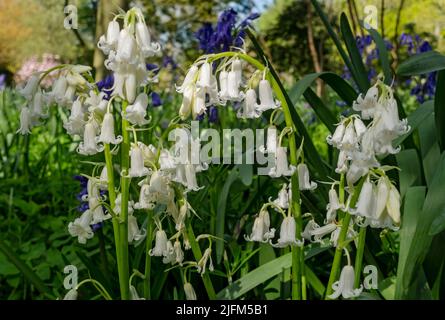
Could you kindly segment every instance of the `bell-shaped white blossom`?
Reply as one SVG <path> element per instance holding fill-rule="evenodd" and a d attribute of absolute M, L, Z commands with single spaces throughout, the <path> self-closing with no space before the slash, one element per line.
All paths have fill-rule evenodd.
<path fill-rule="evenodd" d="M 358 139 L 360 140 L 362 136 L 363 136 L 367 129 L 365 125 L 361 119 L 357 117 L 353 120 L 354 122 L 354 128 Z"/>
<path fill-rule="evenodd" d="M 144 57 L 150 57 L 154 55 L 160 51 L 160 44 L 156 42 L 152 42 L 150 33 L 145 23 L 141 21 L 140 21 L 136 23 L 136 42 L 140 48 L 142 53 Z"/>
<path fill-rule="evenodd" d="M 289 204 L 290 198 L 289 196 L 287 184 L 283 184 L 283 185 L 278 194 L 278 197 L 273 202 L 275 205 L 283 209 L 285 209 L 289 208 Z"/>
<path fill-rule="evenodd" d="M 337 212 L 337 210 L 345 210 L 345 206 L 339 202 L 339 199 L 336 190 L 332 187 L 329 191 L 329 202 L 326 207 L 327 212 L 326 215 L 326 222 L 329 223 L 335 221 Z"/>
<path fill-rule="evenodd" d="M 146 124 L 150 122 L 144 117 L 147 115 L 148 97 L 146 93 L 140 93 L 136 98 L 134 104 L 127 106 L 127 107 L 124 114 L 125 119 L 127 119 L 131 124 L 135 125 L 139 125 L 141 126 Z"/>
<path fill-rule="evenodd" d="M 149 191 L 150 186 L 147 184 L 143 184 L 141 187 L 140 192 L 139 201 L 135 203 L 134 208 L 137 209 L 153 209 L 155 205 L 154 202 L 155 198 L 154 200 L 153 194 Z"/>
<path fill-rule="evenodd" d="M 121 214 L 122 206 L 122 194 L 120 193 L 118 193 L 115 200 L 115 205 L 113 209 L 113 210 L 116 215 L 120 215 Z M 134 201 L 130 200 L 127 204 L 127 209 L 128 215 L 132 215 L 134 211 Z"/>
<path fill-rule="evenodd" d="M 317 187 L 317 183 L 310 181 L 309 171 L 306 164 L 302 163 L 297 166 L 298 177 L 299 179 L 299 189 L 303 191 L 304 190 L 313 190 Z"/>
<path fill-rule="evenodd" d="M 245 98 L 244 97 L 244 93 L 240 90 L 240 84 L 238 81 L 237 77 L 237 73 L 235 71 L 231 71 L 228 73 L 227 80 L 227 87 L 228 95 L 231 101 L 240 101 Z"/>
<path fill-rule="evenodd" d="M 32 75 L 28 80 L 24 86 L 25 87 L 18 89 L 19 93 L 29 101 L 31 101 L 33 98 L 38 89 L 41 75 L 41 72 L 37 72 Z"/>
<path fill-rule="evenodd" d="M 255 219 L 251 234 L 250 236 L 244 236 L 246 241 L 267 242 L 274 237 L 275 233 L 275 229 L 273 228 L 270 229 L 270 218 L 267 209 L 262 209 L 259 214 Z"/>
<path fill-rule="evenodd" d="M 100 190 L 107 190 L 108 188 L 108 173 L 107 168 L 108 167 L 104 166 L 99 177 L 99 180 L 97 181 L 97 185 Z"/>
<path fill-rule="evenodd" d="M 82 244 L 85 244 L 87 240 L 93 238 L 94 234 L 90 226 L 90 224 L 92 221 L 93 215 L 92 211 L 88 209 L 81 216 L 81 217 L 75 219 L 74 222 L 70 222 L 68 226 L 68 230 L 71 236 L 76 237 L 78 237 L 78 242 Z"/>
<path fill-rule="evenodd" d="M 264 79 L 260 81 L 259 86 L 259 98 L 260 102 L 258 105 L 258 111 L 263 112 L 270 109 L 274 109 L 279 107 L 280 106 L 279 102 L 274 100 L 273 98 L 273 94 L 272 89 L 268 80 Z"/>
<path fill-rule="evenodd" d="M 279 238 L 277 243 L 273 245 L 271 241 L 271 246 L 282 248 L 287 246 L 291 246 L 295 245 L 300 246 L 304 243 L 303 242 L 296 239 L 296 225 L 295 218 L 292 216 L 286 216 L 288 217 L 284 218 L 280 228 L 280 238 Z"/>
<path fill-rule="evenodd" d="M 197 297 L 194 289 L 191 283 L 187 282 L 185 283 L 184 284 L 184 291 L 186 299 L 187 300 L 197 300 Z"/>
<path fill-rule="evenodd" d="M 194 98 L 192 112 L 193 119 L 195 119 L 206 112 L 206 93 L 204 89 L 202 88 L 198 88 L 195 93 Z"/>
<path fill-rule="evenodd" d="M 155 237 L 155 245 L 149 252 L 150 256 L 163 256 L 167 251 L 167 245 L 168 239 L 166 234 L 164 230 L 157 230 Z"/>
<path fill-rule="evenodd" d="M 130 163 L 129 176 L 132 177 L 142 177 L 147 175 L 151 172 L 150 171 L 147 167 L 144 166 L 144 160 L 142 151 L 140 147 L 136 144 L 132 144 L 130 152 Z"/>
<path fill-rule="evenodd" d="M 16 133 L 19 133 L 23 135 L 32 133 L 31 132 L 31 130 L 33 126 L 31 118 L 31 113 L 29 109 L 30 108 L 24 107 L 21 109 L 20 118 L 20 127 L 17 131 Z"/>
<path fill-rule="evenodd" d="M 120 135 L 116 137 L 114 131 L 114 118 L 112 114 L 113 113 L 106 113 L 103 120 L 101 129 L 101 133 L 98 141 L 107 144 L 117 144 L 121 143 L 123 139 Z"/>
<path fill-rule="evenodd" d="M 349 151 L 353 151 L 358 149 L 358 143 L 359 141 L 355 129 L 353 121 L 350 121 L 348 125 L 346 127 L 342 140 L 340 144 L 340 149 L 343 150 Z"/>
<path fill-rule="evenodd" d="M 138 144 L 141 149 L 143 153 L 144 159 L 144 163 L 148 165 L 150 165 L 156 162 L 158 151 L 152 144 L 149 144 L 148 146 L 140 142 Z"/>
<path fill-rule="evenodd" d="M 337 168 L 336 166 L 335 172 L 340 174 L 342 173 L 346 173 L 348 169 L 348 158 L 347 154 L 344 150 L 340 150 L 338 157 L 337 164 Z"/>
<path fill-rule="evenodd" d="M 51 91 L 46 93 L 46 98 L 48 103 L 50 104 L 55 102 L 56 103 L 60 105 L 64 105 L 66 101 L 65 100 L 65 94 L 68 86 L 66 78 L 63 76 L 61 76 L 55 80 L 53 84 L 52 89 Z"/>
<path fill-rule="evenodd" d="M 85 104 L 88 106 L 88 110 L 90 113 L 94 113 L 101 116 L 105 114 L 107 108 L 108 102 L 105 98 L 106 94 L 103 92 L 96 93 L 94 90 L 90 90 L 89 95 L 85 100 Z"/>
<path fill-rule="evenodd" d="M 199 261 L 198 261 L 197 266 L 197 270 L 202 276 L 206 271 L 207 263 L 208 261 L 208 267 L 210 271 L 213 271 L 214 269 L 213 263 L 211 255 L 212 251 L 210 247 L 204 251 L 204 253 Z"/>
<path fill-rule="evenodd" d="M 77 151 L 79 154 L 86 155 L 93 155 L 104 150 L 104 146 L 102 145 L 97 145 L 98 139 L 96 135 L 96 130 L 94 124 L 91 122 L 89 122 L 85 125 L 84 134 L 83 136 L 84 138 L 83 142 L 80 142 L 79 147 L 78 145 Z"/>
<path fill-rule="evenodd" d="M 115 58 L 118 63 L 132 64 L 136 64 L 137 54 L 137 46 L 136 41 L 134 37 L 128 28 L 123 28 L 120 32 L 117 44 L 116 56 Z"/>
<path fill-rule="evenodd" d="M 283 176 L 290 176 L 294 173 L 296 168 L 293 166 L 288 164 L 287 155 L 287 151 L 286 147 L 277 147 L 275 155 L 275 166 L 270 169 L 268 174 L 270 177 L 277 178 Z"/>
<path fill-rule="evenodd" d="M 222 101 L 225 101 L 229 99 L 228 85 L 228 72 L 224 70 L 222 70 L 219 74 L 219 96 Z"/>
<path fill-rule="evenodd" d="M 332 288 L 335 291 L 328 297 L 331 299 L 336 299 L 341 296 L 346 299 L 357 297 L 360 295 L 363 289 L 362 285 L 358 288 L 354 288 L 355 275 L 353 266 L 347 265 L 342 268 L 339 280 L 333 283 Z"/>
<path fill-rule="evenodd" d="M 129 292 L 130 296 L 130 300 L 145 300 L 145 298 L 141 298 L 137 292 L 136 288 L 132 285 L 130 285 L 130 289 Z"/>
<path fill-rule="evenodd" d="M 182 263 L 184 259 L 184 253 L 181 247 L 181 244 L 179 240 L 176 240 L 173 247 L 175 256 L 175 261 L 173 262 L 177 263 L 182 266 Z"/>
<path fill-rule="evenodd" d="M 111 218 L 111 214 L 104 214 L 103 208 L 98 197 L 90 196 L 88 197 L 89 209 L 93 214 L 91 224 L 97 224 Z"/>
<path fill-rule="evenodd" d="M 81 104 L 80 100 L 76 100 L 72 105 L 71 109 L 71 113 L 68 119 L 69 120 L 64 123 L 64 128 L 66 129 L 68 134 L 73 135 L 77 134 L 78 135 L 82 135 L 85 129 L 85 123 L 86 125 L 85 117 L 85 113 L 83 109 L 82 102 Z"/>
<path fill-rule="evenodd" d="M 238 118 L 244 118 L 248 119 L 257 118 L 260 116 L 261 112 L 258 111 L 257 102 L 257 97 L 256 93 L 254 89 L 251 88 L 246 91 L 244 103 L 243 101 L 241 108 L 238 110 L 237 115 Z"/>
<path fill-rule="evenodd" d="M 397 230 L 400 224 L 400 195 L 397 189 L 389 180 L 386 176 L 380 177 L 376 188 L 374 210 L 371 216 L 366 218 L 364 226 L 368 225 L 374 228 L 388 228 L 393 230 Z"/>
<path fill-rule="evenodd" d="M 179 116 L 184 120 L 189 117 L 192 112 L 192 108 L 194 107 L 194 101 L 196 90 L 196 88 L 194 84 L 189 84 L 191 85 L 186 86 L 183 92 L 183 96 L 182 103 L 179 110 Z"/>
<path fill-rule="evenodd" d="M 349 210 L 350 214 L 351 214 L 363 217 L 372 218 L 374 214 L 375 206 L 376 203 L 374 185 L 370 180 L 369 175 L 363 184 L 357 201 L 356 208 L 352 208 Z"/>
<path fill-rule="evenodd" d="M 112 50 L 116 50 L 119 38 L 120 32 L 120 27 L 118 22 L 114 20 L 113 20 L 109 22 L 106 35 L 102 35 L 99 39 L 98 44 L 98 48 L 101 49 L 107 56 Z"/>
<path fill-rule="evenodd" d="M 312 231 L 320 227 L 313 218 L 312 220 L 309 220 L 301 234 L 302 238 L 303 238 L 309 241 L 312 241 Z"/>
<path fill-rule="evenodd" d="M 377 84 L 370 88 L 369 88 L 364 98 L 361 93 L 355 102 L 353 102 L 353 109 L 356 111 L 360 111 L 362 119 L 367 120 L 373 118 L 375 109 L 378 103 L 379 92 L 378 89 Z"/>
<path fill-rule="evenodd" d="M 184 93 L 187 88 L 194 85 L 196 82 L 199 69 L 197 65 L 192 65 L 189 69 L 187 73 L 181 86 L 176 86 L 176 89 L 178 93 Z"/>
<path fill-rule="evenodd" d="M 218 85 L 217 80 L 213 72 L 212 64 L 208 62 L 204 62 L 201 66 L 199 70 L 198 79 L 196 83 L 196 94 L 194 108 L 193 107 L 194 115 L 193 113 L 194 118 L 198 115 L 202 114 L 203 111 L 199 112 L 199 110 L 202 110 L 202 105 L 206 106 L 214 104 L 220 104 L 221 102 L 218 95 Z M 200 99 L 197 105 L 196 100 Z"/>
<path fill-rule="evenodd" d="M 131 243 L 135 241 L 138 241 L 145 238 L 146 234 L 145 230 L 140 230 L 140 229 L 138 225 L 136 217 L 133 216 L 133 214 L 129 214 L 128 217 L 128 242 Z"/>
<path fill-rule="evenodd" d="M 340 149 L 341 143 L 343 139 L 343 137 L 345 133 L 346 128 L 345 123 L 345 119 L 343 119 L 337 126 L 333 134 L 334 135 L 329 135 L 326 140 L 331 145 L 339 149 Z"/>

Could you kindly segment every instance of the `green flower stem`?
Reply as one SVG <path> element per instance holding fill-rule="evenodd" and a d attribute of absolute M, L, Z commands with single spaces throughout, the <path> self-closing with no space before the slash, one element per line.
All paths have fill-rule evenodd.
<path fill-rule="evenodd" d="M 116 196 L 115 190 L 114 174 L 111 151 L 109 144 L 105 144 L 104 147 L 105 158 L 108 178 L 108 194 L 110 202 L 110 207 L 114 209 Z M 120 258 L 120 252 L 119 229 L 119 224 L 118 217 L 113 216 L 112 221 L 115 243 L 116 256 L 118 267 L 119 274 L 121 269 L 120 263 L 121 259 Z"/>
<path fill-rule="evenodd" d="M 365 246 L 366 236 L 367 227 L 361 227 L 359 233 L 356 255 L 355 260 L 355 282 L 354 280 L 355 287 L 359 287 L 361 279 L 362 267 L 364 250 Z"/>
<path fill-rule="evenodd" d="M 281 104 L 285 119 L 286 126 L 293 129 L 288 136 L 290 155 L 290 163 L 296 167 L 298 163 L 297 154 L 297 147 L 295 135 L 296 130 L 294 126 L 288 104 L 283 92 L 277 80 L 267 71 L 267 77 L 271 84 L 272 88 Z M 302 295 L 306 295 L 306 287 L 302 288 L 302 277 L 304 274 L 304 265 L 303 248 L 298 246 L 292 246 L 292 299 L 296 300 L 300 300 Z M 302 241 L 303 224 L 302 220 L 300 202 L 300 195 L 298 179 L 298 174 L 296 171 L 291 178 L 292 184 L 292 200 L 291 211 L 296 221 L 296 236 L 297 240 Z M 225 52 L 209 56 L 209 61 L 214 61 L 226 57 L 236 56 L 255 66 L 258 70 L 262 71 L 266 68 L 262 63 L 246 54 L 235 52 Z"/>
<path fill-rule="evenodd" d="M 121 210 L 119 218 L 120 257 L 122 265 L 119 273 L 119 277 L 121 292 L 121 296 L 122 300 L 129 300 L 129 272 L 128 249 L 128 209 L 129 193 L 130 179 L 128 175 L 129 173 L 129 160 L 130 140 L 129 133 L 127 129 L 128 123 L 126 119 L 122 116 L 122 134 L 123 140 L 121 144 L 121 169 L 122 173 L 121 178 Z M 122 107 L 122 111 L 125 112 L 128 102 L 123 100 Z"/>
<path fill-rule="evenodd" d="M 185 224 L 187 224 L 187 234 L 194 257 L 196 261 L 199 261 L 202 257 L 202 253 L 198 243 L 197 243 L 193 230 L 189 221 Z M 208 272 L 207 270 L 202 276 L 202 279 L 208 296 L 210 300 L 215 300 L 216 298 L 216 294 Z"/>
<path fill-rule="evenodd" d="M 332 292 L 332 285 L 337 279 L 341 264 L 341 260 L 344 246 L 351 219 L 351 215 L 349 213 L 345 213 L 341 223 L 341 229 L 337 243 L 338 243 L 336 248 L 329 279 L 327 288 L 326 289 L 326 294 L 325 299 L 329 299 L 328 297 Z M 362 177 L 354 192 L 350 202 L 350 207 L 353 208 L 357 202 L 361 189 L 366 177 Z M 340 189 L 341 189 L 345 186 L 340 185 Z M 340 190 L 341 194 L 344 190 Z"/>
<path fill-rule="evenodd" d="M 150 250 L 152 245 L 153 235 L 153 210 L 148 210 L 147 213 L 147 233 L 146 238 L 145 269 L 145 276 L 143 288 L 144 288 L 144 296 L 146 300 L 150 300 L 151 298 L 151 256 L 149 253 Z"/>
<path fill-rule="evenodd" d="M 79 291 L 80 287 L 87 283 L 91 283 L 99 292 L 106 300 L 112 300 L 111 296 L 110 295 L 106 290 L 101 283 L 94 279 L 93 279 L 89 278 L 91 279 L 86 279 L 82 281 L 77 285 L 75 289 Z"/>

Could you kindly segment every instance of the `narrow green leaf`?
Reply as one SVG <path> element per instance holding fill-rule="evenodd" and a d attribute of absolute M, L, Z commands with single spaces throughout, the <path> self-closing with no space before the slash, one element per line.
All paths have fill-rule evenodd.
<path fill-rule="evenodd" d="M 431 182 L 436 174 L 437 164 L 440 158 L 440 149 L 438 144 L 436 135 L 434 115 L 430 114 L 425 120 L 418 128 L 420 143 L 420 148 L 424 173 L 425 178 L 428 186 L 432 183 Z"/>
<path fill-rule="evenodd" d="M 284 269 L 290 268 L 292 264 L 292 253 L 288 253 L 267 263 L 253 270 L 241 278 L 237 280 L 222 290 L 217 295 L 217 299 L 237 299 L 260 284 L 277 275 Z M 322 252 L 326 251 L 329 247 L 322 247 L 317 246 L 307 250 L 305 257 L 306 260 Z"/>
<path fill-rule="evenodd" d="M 45 294 L 49 297 L 53 298 L 53 296 L 50 292 L 49 288 L 45 284 L 39 277 L 25 262 L 21 260 L 7 244 L 2 240 L 0 240 L 0 251 L 8 258 L 10 262 L 12 262 L 35 287 L 37 290 L 43 294 Z"/>
<path fill-rule="evenodd" d="M 368 74 L 366 69 L 364 65 L 362 57 L 357 47 L 356 41 L 355 37 L 352 32 L 346 15 L 342 12 L 340 20 L 340 29 L 347 49 L 357 74 L 356 75 L 357 84 L 361 92 L 366 92 L 370 85 L 368 78 Z"/>
<path fill-rule="evenodd" d="M 236 181 L 239 176 L 239 170 L 235 167 L 229 174 L 220 193 L 218 200 L 217 214 L 216 219 L 215 236 L 221 239 L 224 239 L 225 219 L 226 209 L 226 205 L 228 201 L 228 197 L 231 185 Z M 224 241 L 216 241 L 216 252 L 217 262 L 220 263 L 223 255 L 224 245 Z"/>
<path fill-rule="evenodd" d="M 421 168 L 420 163 L 416 149 L 407 149 L 409 150 L 404 150 L 397 154 L 396 157 L 398 166 L 400 169 L 399 173 L 400 193 L 403 198 L 407 191 L 409 187 L 415 185 L 419 185 L 421 182 Z"/>
<path fill-rule="evenodd" d="M 435 51 L 427 52 L 412 56 L 398 66 L 397 71 L 398 76 L 407 76 L 424 74 L 436 71 L 445 69 L 445 56 Z"/>
<path fill-rule="evenodd" d="M 338 121 L 331 111 L 327 108 L 321 99 L 309 88 L 308 88 L 304 94 L 304 96 L 315 112 L 320 120 L 328 129 L 332 134 L 335 130 L 335 125 Z"/>
<path fill-rule="evenodd" d="M 326 14 L 324 13 L 317 0 L 311 0 L 315 10 L 321 19 L 325 27 L 338 50 L 345 64 L 350 71 L 355 82 L 358 83 L 357 73 L 355 68 L 348 56 L 341 43 L 336 33 L 333 29 L 330 23 Z"/>
<path fill-rule="evenodd" d="M 325 291 L 325 287 L 324 285 L 313 271 L 306 265 L 304 271 L 305 269 L 305 273 L 307 280 L 308 284 L 310 285 L 319 296 L 319 297 L 323 297 Z"/>
<path fill-rule="evenodd" d="M 345 101 L 347 105 L 352 106 L 353 102 L 357 97 L 357 93 L 353 87 L 346 81 L 342 78 L 336 74 L 331 72 L 323 72 L 319 73 L 313 73 L 306 75 L 302 78 L 294 85 L 290 91 L 289 95 L 294 104 L 314 82 L 319 78 L 323 80 L 327 84 L 339 95 L 339 97 Z"/>
<path fill-rule="evenodd" d="M 422 226 L 418 223 L 422 221 L 420 215 L 424 203 L 426 188 L 422 186 L 418 187 L 412 187 L 407 190 L 405 198 L 403 221 L 400 233 L 400 245 L 399 258 L 397 272 L 397 278 L 395 294 L 395 299 L 402 299 L 407 295 L 410 287 L 411 280 L 416 269 L 421 263 L 421 256 L 425 250 L 428 243 L 421 234 L 422 230 L 421 231 Z"/>
<path fill-rule="evenodd" d="M 417 109 L 408 116 L 408 123 L 410 127 L 410 131 L 404 135 L 398 138 L 394 142 L 395 146 L 401 145 L 427 118 L 434 112 L 434 101 L 429 100 L 420 105 Z"/>
<path fill-rule="evenodd" d="M 445 88 L 445 70 L 438 71 L 438 76 L 435 95 L 434 104 L 435 122 L 436 126 L 437 138 L 441 151 L 445 150 L 445 91 L 442 89 Z"/>
<path fill-rule="evenodd" d="M 389 55 L 384 41 L 380 34 L 375 30 L 371 28 L 367 29 L 366 29 L 369 33 L 373 39 L 376 44 L 377 48 L 379 52 L 379 61 L 381 65 L 383 73 L 384 73 L 384 83 L 388 85 L 392 83 L 393 76 L 389 60 Z"/>

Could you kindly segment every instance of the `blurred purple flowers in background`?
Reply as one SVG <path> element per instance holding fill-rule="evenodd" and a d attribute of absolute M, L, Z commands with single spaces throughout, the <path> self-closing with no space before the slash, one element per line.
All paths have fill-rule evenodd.
<path fill-rule="evenodd" d="M 243 20 L 236 26 L 238 14 L 234 9 L 230 8 L 221 13 L 218 19 L 216 26 L 214 26 L 210 23 L 205 23 L 195 34 L 195 36 L 199 42 L 199 48 L 206 53 L 216 53 L 230 51 L 232 47 L 242 47 L 245 36 L 245 28 L 251 25 L 251 22 L 259 17 L 259 14 L 255 13 L 251 14 Z"/>
<path fill-rule="evenodd" d="M 410 90 L 411 95 L 416 96 L 418 102 L 421 103 L 434 97 L 436 85 L 436 72 L 432 72 L 427 74 L 421 75 L 416 80 L 414 87 Z M 427 52 L 432 50 L 432 47 L 428 41 L 424 40 L 418 35 L 413 36 L 409 34 L 404 33 L 401 35 L 400 42 L 401 46 L 406 47 L 408 55 L 411 56 L 422 53 Z M 405 83 L 410 86 L 414 79 L 408 79 Z"/>

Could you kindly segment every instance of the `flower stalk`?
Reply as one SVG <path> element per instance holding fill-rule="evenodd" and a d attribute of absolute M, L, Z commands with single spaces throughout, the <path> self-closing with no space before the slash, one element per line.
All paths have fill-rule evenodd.
<path fill-rule="evenodd" d="M 121 296 L 122 300 L 129 300 L 129 272 L 128 249 L 128 209 L 129 193 L 130 179 L 128 175 L 129 169 L 129 161 L 130 139 L 128 129 L 128 121 L 122 116 L 122 134 L 123 140 L 121 146 L 121 169 L 122 173 L 121 180 L 121 194 L 122 198 L 121 203 L 121 208 L 119 226 L 119 236 L 121 252 L 120 251 L 121 268 L 119 276 L 121 291 Z M 128 106 L 128 102 L 124 100 L 122 104 L 122 110 L 125 114 L 126 107 Z"/>

